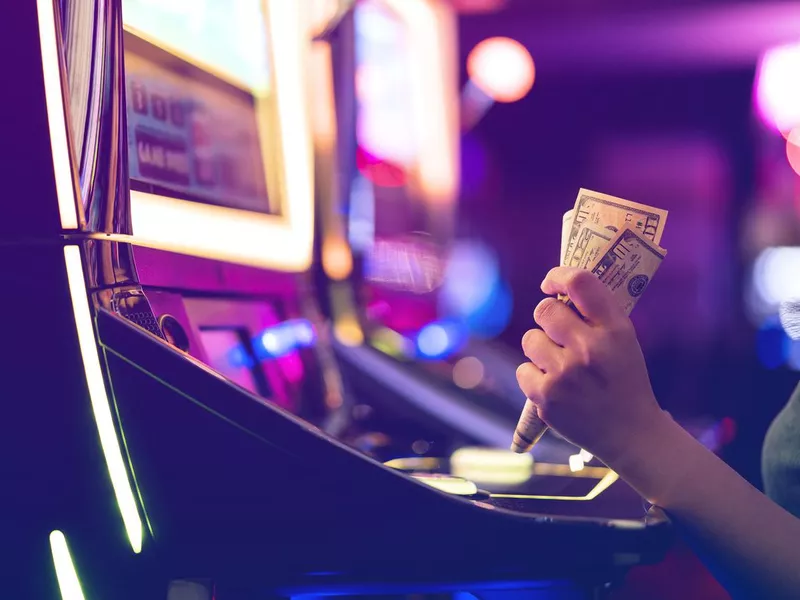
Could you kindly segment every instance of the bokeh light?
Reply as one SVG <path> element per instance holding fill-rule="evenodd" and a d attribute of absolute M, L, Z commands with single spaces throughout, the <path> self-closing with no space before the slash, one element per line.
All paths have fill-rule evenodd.
<path fill-rule="evenodd" d="M 800 124 L 800 43 L 778 47 L 768 50 L 761 58 L 757 72 L 755 93 L 758 111 L 762 119 L 767 125 L 776 129 L 785 135 Z"/>
<path fill-rule="evenodd" d="M 445 358 L 458 350 L 465 343 L 467 335 L 462 326 L 455 322 L 440 321 L 427 324 L 421 329 L 417 337 L 416 343 L 420 358 L 434 360 Z"/>
<path fill-rule="evenodd" d="M 481 90 L 497 102 L 514 102 L 524 97 L 532 88 L 535 77 L 535 67 L 531 55 L 522 44 L 512 39 L 503 37 L 495 37 L 484 40 L 474 47 L 468 56 L 467 68 L 470 79 Z"/>
<path fill-rule="evenodd" d="M 351 274 L 353 267 L 353 261 L 352 254 L 346 240 L 338 237 L 332 237 L 323 241 L 322 250 L 322 262 L 324 271 L 332 280 L 339 281 L 346 279 Z"/>
<path fill-rule="evenodd" d="M 797 275 L 800 271 L 800 247 L 771 247 L 763 250 L 756 259 L 753 271 L 753 284 L 759 301 L 770 306 L 776 306 L 782 302 L 800 297 L 800 279 Z"/>
<path fill-rule="evenodd" d="M 482 362 L 478 358 L 471 356 L 459 359 L 454 366 L 452 375 L 454 383 L 459 387 L 463 389 L 473 389 L 480 385 L 484 376 L 484 367 Z"/>

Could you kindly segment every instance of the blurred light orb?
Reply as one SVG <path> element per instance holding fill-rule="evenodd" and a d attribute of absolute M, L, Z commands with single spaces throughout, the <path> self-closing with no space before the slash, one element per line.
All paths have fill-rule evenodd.
<path fill-rule="evenodd" d="M 787 137 L 786 146 L 786 151 L 788 162 L 796 174 L 800 175 L 800 127 L 794 127 Z M 797 76 L 800 77 L 800 72 Z"/>
<path fill-rule="evenodd" d="M 484 375 L 484 367 L 481 361 L 477 357 L 469 356 L 459 359 L 454 366 L 452 375 L 454 383 L 459 387 L 463 389 L 474 389 L 482 382 Z"/>
<path fill-rule="evenodd" d="M 332 279 L 336 281 L 340 281 L 345 279 L 351 274 L 353 267 L 353 260 L 351 252 L 346 240 L 336 237 L 323 240 L 322 251 L 322 262 L 325 273 Z"/>
<path fill-rule="evenodd" d="M 771 247 L 763 250 L 756 259 L 753 270 L 753 285 L 760 300 L 767 305 L 776 306 L 783 302 L 800 297 L 800 247 Z"/>
<path fill-rule="evenodd" d="M 534 62 L 529 52 L 521 43 L 507 37 L 493 37 L 482 41 L 473 48 L 467 59 L 467 68 L 470 79 L 479 89 L 496 101 L 508 103 L 517 101 L 524 97 L 532 88 L 535 77 L 535 69 Z"/>
<path fill-rule="evenodd" d="M 800 41 L 799 43 L 772 48 L 762 55 L 757 71 L 755 95 L 758 111 L 765 124 L 778 130 L 785 136 L 795 127 L 800 125 Z"/>
<path fill-rule="evenodd" d="M 455 243 L 451 251 L 445 271 L 442 292 L 440 297 L 446 312 L 464 318 L 478 311 L 490 298 L 500 278 L 498 257 L 489 246 L 479 241 L 463 240 Z"/>
<path fill-rule="evenodd" d="M 421 329 L 417 336 L 416 344 L 420 357 L 424 359 L 437 360 L 445 358 L 457 350 L 462 345 L 465 340 L 465 333 L 457 323 L 441 321 L 428 324 Z"/>

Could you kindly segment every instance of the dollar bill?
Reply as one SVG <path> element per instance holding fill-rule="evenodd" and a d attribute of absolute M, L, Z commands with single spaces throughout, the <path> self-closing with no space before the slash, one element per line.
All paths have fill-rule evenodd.
<path fill-rule="evenodd" d="M 585 189 L 580 189 L 573 210 L 571 227 L 562 260 L 563 265 L 572 265 L 572 255 L 576 250 L 582 228 L 590 226 L 596 229 L 607 229 L 613 236 L 627 226 L 657 245 L 661 240 L 667 219 L 668 211 Z"/>
<path fill-rule="evenodd" d="M 573 211 L 572 209 L 564 213 L 562 220 L 561 249 L 560 247 L 560 266 L 564 266 L 564 260 L 572 224 L 572 219 Z"/>
<path fill-rule="evenodd" d="M 606 249 L 588 269 L 605 285 L 609 288 L 625 310 L 626 314 L 630 314 L 641 296 L 647 288 L 651 280 L 668 252 L 649 240 L 639 232 L 629 227 L 624 227 L 611 241 Z M 568 298 L 567 305 L 576 308 Z"/>
<path fill-rule="evenodd" d="M 585 224 L 579 230 L 569 262 L 564 265 L 584 269 L 595 263 L 599 256 L 603 254 L 616 234 L 610 230 L 592 225 Z"/>

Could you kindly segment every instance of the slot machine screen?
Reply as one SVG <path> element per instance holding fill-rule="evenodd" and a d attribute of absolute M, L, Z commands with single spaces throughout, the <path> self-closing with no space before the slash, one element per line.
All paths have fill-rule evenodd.
<path fill-rule="evenodd" d="M 123 0 L 126 33 L 125 52 L 128 103 L 127 112 L 129 164 L 132 190 L 201 203 L 268 214 L 279 213 L 279 208 L 269 198 L 267 180 L 271 174 L 266 157 L 270 155 L 267 141 L 270 124 L 259 104 L 270 92 L 270 78 L 265 18 L 260 0 L 241 0 L 234 2 L 216 0 L 156 2 L 149 0 Z"/>

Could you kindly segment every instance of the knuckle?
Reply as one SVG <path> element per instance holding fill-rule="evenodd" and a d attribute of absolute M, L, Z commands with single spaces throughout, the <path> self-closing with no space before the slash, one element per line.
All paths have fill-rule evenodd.
<path fill-rule="evenodd" d="M 534 342 L 536 334 L 536 329 L 530 329 L 523 335 L 521 343 L 523 350 L 526 351 Z"/>
<path fill-rule="evenodd" d="M 535 322 L 541 325 L 545 322 L 552 318 L 558 301 L 554 298 L 546 298 L 537 305 L 534 311 L 534 318 Z"/>
<path fill-rule="evenodd" d="M 574 288 L 582 288 L 593 285 L 597 280 L 596 276 L 589 271 L 585 270 L 578 270 L 573 273 L 569 284 Z"/>
<path fill-rule="evenodd" d="M 516 374 L 518 385 L 522 392 L 528 397 L 538 396 L 536 386 L 536 381 L 531 370 L 531 369 L 536 368 L 530 363 L 523 363 L 516 369 Z"/>

